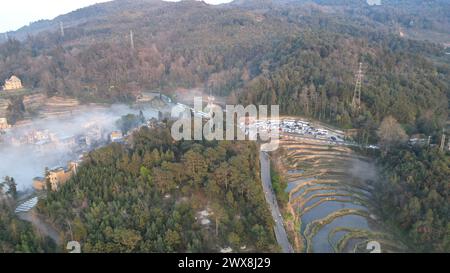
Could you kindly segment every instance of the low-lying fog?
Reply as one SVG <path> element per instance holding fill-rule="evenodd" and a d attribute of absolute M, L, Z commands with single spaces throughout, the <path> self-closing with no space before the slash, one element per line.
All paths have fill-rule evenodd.
<path fill-rule="evenodd" d="M 68 161 L 78 159 L 82 152 L 77 143 L 73 141 L 73 136 L 87 136 L 97 144 L 91 145 L 91 148 L 96 145 L 107 140 L 108 136 L 112 131 L 117 130 L 116 121 L 122 116 L 130 113 L 134 114 L 138 114 L 140 109 L 130 107 L 125 105 L 101 106 L 94 106 L 81 106 L 77 112 L 65 117 L 48 119 L 35 119 L 28 124 L 12 128 L 4 135 L 0 136 L 0 182 L 6 176 L 13 177 L 18 185 L 18 190 L 24 190 L 31 187 L 33 178 L 38 176 L 43 177 L 45 172 L 45 168 L 63 167 L 67 166 Z M 157 111 L 149 107 L 144 107 L 142 110 L 146 119 L 153 117 L 157 118 Z M 28 144 L 20 144 L 20 143 L 28 142 Z"/>

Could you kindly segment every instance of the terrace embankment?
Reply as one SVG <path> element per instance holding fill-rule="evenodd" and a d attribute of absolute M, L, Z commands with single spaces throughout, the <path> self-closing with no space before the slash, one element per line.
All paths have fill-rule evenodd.
<path fill-rule="evenodd" d="M 72 114 L 80 110 L 80 104 L 78 100 L 69 98 L 57 97 L 53 97 L 47 98 L 47 96 L 40 93 L 25 95 L 20 101 L 23 105 L 24 120 L 19 122 L 19 124 L 23 123 L 23 122 L 27 123 L 27 120 L 38 117 L 43 119 L 59 117 Z M 10 108 L 13 102 L 9 99 L 0 99 L 0 118 L 6 118 L 10 112 L 9 108 Z"/>
<path fill-rule="evenodd" d="M 28 95 L 23 97 L 23 103 L 26 115 L 26 116 L 30 116 L 36 113 L 44 106 L 47 99 L 47 95 L 40 93 L 36 93 L 38 94 L 34 94 Z"/>
<path fill-rule="evenodd" d="M 97 104 L 82 104 L 76 99 L 56 96 L 47 98 L 44 94 L 38 94 L 34 94 L 23 97 L 23 102 L 25 113 L 25 120 L 19 122 L 18 124 L 28 124 L 30 119 L 35 118 L 46 119 L 50 119 L 73 116 L 84 112 L 88 110 L 97 109 L 101 109 L 105 107 L 105 105 Z"/>
<path fill-rule="evenodd" d="M 287 225 L 295 227 L 295 234 L 300 243 L 296 244 L 297 251 L 304 252 L 368 252 L 367 243 L 371 241 L 379 242 L 383 252 L 396 252 L 405 249 L 377 222 L 378 218 L 373 211 L 371 201 L 372 185 L 378 180 L 376 168 L 369 158 L 359 155 L 349 147 L 297 137 L 284 136 L 280 142 L 282 154 L 278 163 L 287 181 L 286 191 L 290 197 L 287 206 L 293 217 Z"/>
<path fill-rule="evenodd" d="M 8 99 L 0 99 L 0 118 L 6 118 L 8 114 L 8 109 L 11 103 L 12 102 Z"/>
<path fill-rule="evenodd" d="M 57 117 L 65 115 L 70 114 L 74 111 L 78 110 L 80 104 L 78 100 L 74 99 L 65 98 L 59 97 L 51 97 L 46 100 L 40 112 L 41 117 L 44 118 L 48 118 Z"/>

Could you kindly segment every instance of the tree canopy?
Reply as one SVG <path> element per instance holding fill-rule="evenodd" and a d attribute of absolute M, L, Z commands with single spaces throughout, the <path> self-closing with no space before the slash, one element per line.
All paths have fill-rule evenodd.
<path fill-rule="evenodd" d="M 131 146 L 113 144 L 90 153 L 79 168 L 76 175 L 56 192 L 49 194 L 46 200 L 39 204 L 39 210 L 44 214 L 64 233 L 66 241 L 74 239 L 81 243 L 83 252 L 191 252 L 220 251 L 219 247 L 231 247 L 236 251 L 241 251 L 240 247 L 245 246 L 247 250 L 262 251 L 275 251 L 277 247 L 273 231 L 273 221 L 266 205 L 260 180 L 258 152 L 256 144 L 252 142 L 192 142 L 188 141 L 172 142 L 168 129 L 149 129 L 145 127 L 133 134 Z"/>

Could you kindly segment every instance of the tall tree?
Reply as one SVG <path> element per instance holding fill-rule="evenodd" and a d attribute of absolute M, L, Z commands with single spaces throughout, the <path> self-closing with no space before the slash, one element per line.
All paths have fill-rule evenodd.
<path fill-rule="evenodd" d="M 397 145 L 407 142 L 408 137 L 404 130 L 394 117 L 390 116 L 386 116 L 382 121 L 377 132 L 380 142 L 380 146 L 385 150 Z"/>

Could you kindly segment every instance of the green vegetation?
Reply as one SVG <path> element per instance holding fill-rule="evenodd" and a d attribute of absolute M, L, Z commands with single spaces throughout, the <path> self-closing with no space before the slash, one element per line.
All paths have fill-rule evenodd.
<path fill-rule="evenodd" d="M 138 127 L 145 122 L 145 118 L 141 110 L 139 114 L 140 115 L 128 114 L 123 116 L 117 121 L 116 122 L 117 127 L 125 134 L 130 130 Z"/>
<path fill-rule="evenodd" d="M 406 239 L 412 249 L 425 252 L 450 252 L 450 224 L 449 220 L 450 210 L 450 189 L 449 185 L 450 169 L 450 154 L 440 152 L 434 148 L 424 148 L 416 147 L 412 149 L 405 147 L 396 147 L 383 156 L 382 161 L 387 181 L 378 185 L 375 191 L 382 214 L 386 221 L 398 229 L 400 234 Z"/>
<path fill-rule="evenodd" d="M 362 37 L 345 36 L 325 31 L 315 31 L 310 33 L 302 33 L 295 38 L 282 41 L 271 54 L 266 55 L 261 63 L 263 72 L 252 80 L 243 90 L 241 100 L 246 103 L 256 102 L 262 104 L 279 104 L 281 112 L 288 115 L 300 115 L 312 117 L 338 125 L 343 128 L 361 128 L 365 134 L 364 141 L 374 142 L 376 138 L 375 132 L 379 123 L 387 116 L 391 115 L 401 123 L 407 125 L 409 133 L 421 132 L 429 134 L 441 129 L 447 120 L 448 112 L 448 66 L 438 67 L 423 56 L 433 46 L 388 36 L 378 37 L 376 42 L 372 42 Z M 354 75 L 358 61 L 363 62 L 366 67 L 362 99 L 362 109 L 357 113 L 352 111 L 351 104 L 354 87 Z"/>
<path fill-rule="evenodd" d="M 75 177 L 68 182 L 57 192 L 49 194 L 47 199 L 39 204 L 39 210 L 49 218 L 64 234 L 66 240 L 74 239 L 81 242 L 83 252 L 186 252 L 219 251 L 220 247 L 231 246 L 234 251 L 243 251 L 239 248 L 246 245 L 246 251 L 276 251 L 277 247 L 272 229 L 273 221 L 266 205 L 260 179 L 258 152 L 256 144 L 252 142 L 172 142 L 169 129 L 157 129 L 151 130 L 146 127 L 134 133 L 131 147 L 115 144 L 96 150 L 87 156 Z M 206 210 L 210 215 L 206 217 L 211 222 L 202 224 L 199 212 Z"/>
<path fill-rule="evenodd" d="M 281 207 L 287 204 L 289 200 L 289 195 L 285 190 L 287 186 L 287 184 L 276 167 L 274 165 L 272 161 L 271 162 L 270 166 L 271 170 L 271 176 L 272 186 L 274 191 L 277 198 L 278 203 Z"/>
<path fill-rule="evenodd" d="M 14 212 L 14 204 L 15 202 L 2 192 L 2 188 L 0 186 L 0 253 L 32 253 L 55 252 L 55 247 L 50 238 L 42 238 L 33 228 L 31 224 L 18 219 Z"/>
<path fill-rule="evenodd" d="M 3 193 L 3 192 L 8 196 L 13 197 L 11 198 L 16 199 L 18 194 L 17 189 L 17 185 L 14 179 L 14 178 L 7 176 L 4 179 L 4 181 L 0 183 L 0 194 L 4 194 Z"/>

